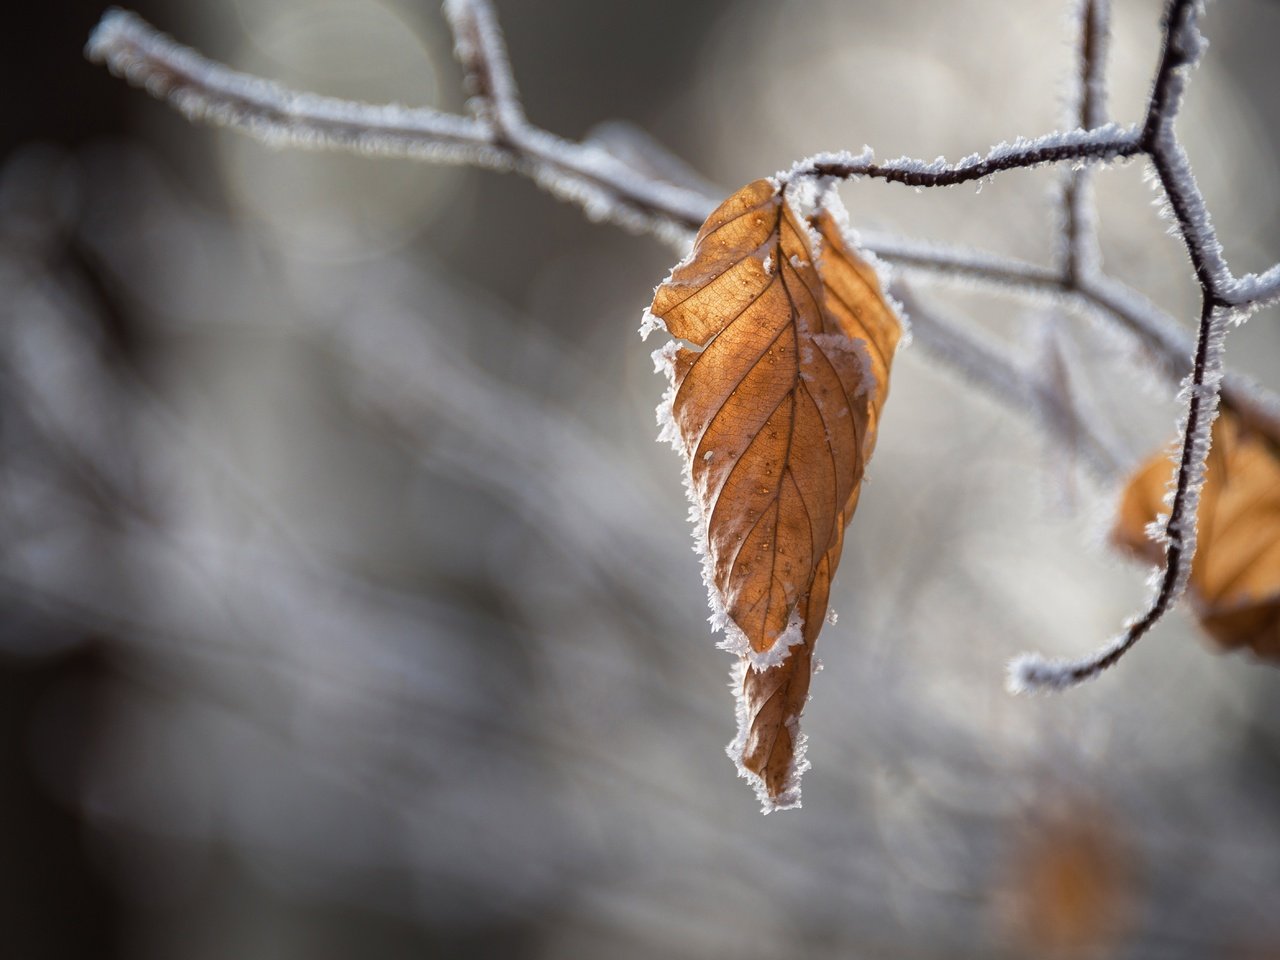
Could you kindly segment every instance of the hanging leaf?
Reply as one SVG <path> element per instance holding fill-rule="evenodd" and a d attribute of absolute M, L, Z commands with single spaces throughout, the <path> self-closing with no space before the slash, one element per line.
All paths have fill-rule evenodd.
<path fill-rule="evenodd" d="M 796 805 L 803 760 L 797 722 L 807 696 L 814 641 L 825 616 L 830 582 L 839 560 L 843 531 L 854 510 L 887 389 L 889 367 L 901 332 L 900 321 L 887 305 L 874 270 L 852 252 L 829 208 L 806 221 L 772 181 L 759 179 L 730 197 L 705 222 L 689 255 L 656 291 L 650 321 L 678 337 L 655 355 L 670 377 L 670 388 L 659 410 L 666 437 L 682 455 L 714 628 L 725 632 L 724 646 L 742 658 L 733 678 L 739 699 L 739 734 L 729 750 L 770 807 Z"/>
<path fill-rule="evenodd" d="M 1235 416 L 1224 410 L 1215 423 L 1198 518 L 1197 541 L 1188 594 L 1197 617 L 1210 636 L 1226 649 L 1248 648 L 1260 656 L 1280 662 L 1280 459 L 1270 440 L 1243 427 Z M 1163 549 L 1145 535 L 1147 526 L 1168 510 L 1165 499 L 1171 470 L 1169 457 L 1162 453 L 1153 457 L 1133 475 L 1123 493 L 1113 537 L 1117 545 L 1153 563 L 1162 563 Z"/>

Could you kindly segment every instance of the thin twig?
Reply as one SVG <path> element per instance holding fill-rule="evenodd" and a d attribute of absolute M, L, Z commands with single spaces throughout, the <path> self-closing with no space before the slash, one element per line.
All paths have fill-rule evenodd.
<path fill-rule="evenodd" d="M 1186 157 L 1173 130 L 1189 69 L 1195 65 L 1205 46 L 1196 24 L 1199 5 L 1193 0 L 1172 0 L 1166 16 L 1163 46 L 1142 135 L 1143 151 L 1148 154 L 1175 216 L 1202 291 L 1202 305 L 1192 372 L 1184 387 L 1187 404 L 1170 513 L 1162 528 L 1166 557 L 1154 597 L 1143 613 L 1130 621 L 1119 636 L 1096 654 L 1079 661 L 1051 661 L 1037 655 L 1022 655 L 1009 665 L 1009 688 L 1015 692 L 1064 689 L 1099 675 L 1126 654 L 1185 593 L 1196 549 L 1196 519 L 1214 421 L 1220 400 L 1227 314 L 1220 288 L 1233 283 Z"/>
<path fill-rule="evenodd" d="M 1068 171 L 1063 188 L 1063 276 L 1069 286 L 1076 287 L 1083 277 L 1097 272 L 1101 262 L 1092 198 L 1091 172 L 1086 166 Z M 1080 15 L 1080 67 L 1077 120 L 1083 129 L 1095 129 L 1106 124 L 1106 96 L 1105 71 L 1110 15 L 1109 0 L 1084 0 Z"/>
<path fill-rule="evenodd" d="M 490 7 L 465 0 L 445 0 L 444 11 L 455 37 L 455 53 L 465 72 L 467 88 L 473 97 L 471 105 L 478 116 L 493 126 L 499 140 L 507 140 L 512 132 L 527 125 L 501 32 Z"/>
<path fill-rule="evenodd" d="M 973 154 L 953 164 L 939 159 L 931 162 L 906 157 L 878 163 L 868 154 L 857 156 L 839 153 L 819 154 L 798 163 L 787 173 L 788 178 L 880 179 L 920 188 L 952 186 L 986 179 L 1001 172 L 1067 162 L 1080 163 L 1124 159 L 1141 154 L 1143 150 L 1138 127 L 1112 124 L 1093 130 L 1080 129 L 1054 132 L 1032 139 L 1020 138 L 995 146 L 984 155 Z"/>
<path fill-rule="evenodd" d="M 606 219 L 682 243 L 710 212 L 715 198 L 639 172 L 595 144 L 570 142 L 526 122 L 496 20 L 486 0 L 448 0 L 447 11 L 472 93 L 474 118 L 394 105 L 373 106 L 303 94 L 230 70 L 180 46 L 129 13 L 111 12 L 89 40 L 88 55 L 195 119 L 231 125 L 269 142 L 400 155 L 522 172 L 552 192 L 581 205 L 592 219 Z M 1050 672 L 1038 659 L 1020 674 L 1027 684 L 1057 687 L 1095 675 L 1122 655 L 1180 598 L 1194 549 L 1194 520 L 1208 437 L 1220 396 L 1246 419 L 1280 437 L 1280 402 L 1237 376 L 1222 379 L 1221 358 L 1228 308 L 1241 315 L 1280 298 L 1280 263 L 1259 275 L 1232 276 L 1174 126 L 1188 75 L 1203 53 L 1196 0 L 1171 0 L 1164 23 L 1161 55 L 1142 125 L 1106 124 L 1104 79 L 1108 10 L 1106 0 L 1084 0 L 1081 18 L 1079 128 L 1003 144 L 953 163 L 902 158 L 879 163 L 870 155 L 824 154 L 801 161 L 778 179 L 878 179 L 924 188 L 975 182 L 1008 170 L 1063 163 L 1085 167 L 1144 155 L 1151 162 L 1203 293 L 1203 308 L 1191 371 L 1175 498 L 1166 528 L 1167 563 L 1155 601 L 1106 652 L 1082 664 Z M 1061 272 L 992 256 L 882 238 L 869 248 L 908 268 L 1004 285 L 1027 296 L 1059 296 L 1110 315 L 1147 347 L 1168 376 L 1179 377 L 1187 367 L 1188 338 L 1171 318 L 1097 269 L 1097 252 L 1086 178 L 1076 171 L 1064 191 L 1067 244 Z M 958 369 L 982 370 L 992 391 L 1013 400 L 1027 389 L 1024 373 L 1015 375 L 978 341 L 927 320 L 918 330 Z"/>
<path fill-rule="evenodd" d="M 1062 303 L 1076 312 L 1104 314 L 1133 336 L 1155 364 L 1159 374 L 1176 383 L 1187 375 L 1195 345 L 1194 337 L 1156 304 L 1126 285 L 1099 272 L 1072 285 L 1065 276 L 1047 267 L 977 249 L 861 231 L 859 237 L 866 248 L 918 280 L 940 277 L 948 281 L 972 283 L 1035 302 Z M 1280 438 L 1280 396 L 1241 374 L 1228 370 L 1222 381 L 1222 403 L 1252 429 Z M 930 335 L 922 331 L 922 342 Z"/>
<path fill-rule="evenodd" d="M 1183 429 L 1171 513 L 1165 525 L 1165 565 L 1159 576 L 1155 595 L 1143 613 L 1129 622 L 1123 632 L 1102 650 L 1082 660 L 1049 660 L 1034 654 L 1023 654 L 1009 664 L 1008 686 L 1013 693 L 1065 689 L 1095 677 L 1120 660 L 1178 601 L 1186 589 L 1196 548 L 1196 518 L 1210 444 L 1209 438 L 1219 399 L 1215 378 L 1220 374 L 1227 318 L 1206 296 L 1203 304 L 1194 367 L 1187 387 L 1188 409 Z"/>
<path fill-rule="evenodd" d="M 169 102 L 192 119 L 234 127 L 272 144 L 414 157 L 428 161 L 515 170 L 535 178 L 543 187 L 584 206 L 590 216 L 673 238 L 698 227 L 714 207 L 715 198 L 640 174 L 594 144 L 571 142 L 524 122 L 492 11 L 480 0 L 453 0 L 450 14 L 469 31 L 458 36 L 471 79 L 493 103 L 502 102 L 505 121 L 521 133 L 517 147 L 491 123 L 426 108 L 364 104 L 303 93 L 224 67 L 169 39 L 134 14 L 116 10 L 107 13 L 90 38 L 86 54 L 132 83 Z M 1003 171 L 1053 163 L 1093 163 L 1159 152 L 1162 183 L 1178 182 L 1176 211 L 1194 260 L 1213 278 L 1210 289 L 1219 304 L 1255 308 L 1280 299 L 1280 263 L 1257 275 L 1231 276 L 1171 126 L 1188 69 L 1197 59 L 1204 44 L 1194 26 L 1194 2 L 1177 0 L 1167 21 L 1165 50 L 1143 126 L 1106 125 L 1015 141 L 952 164 L 903 158 L 878 164 L 870 156 L 821 155 L 796 165 L 790 176 L 870 177 L 922 187 L 953 185 L 982 179 Z"/>
<path fill-rule="evenodd" d="M 435 163 L 468 165 L 523 173 L 557 195 L 582 205 L 592 219 L 606 219 L 628 228 L 676 238 L 703 221 L 715 206 L 712 200 L 695 192 L 643 177 L 596 145 L 573 143 L 539 129 L 522 127 L 518 148 L 483 119 L 458 116 L 429 108 L 366 104 L 291 90 L 278 84 L 227 68 L 168 38 L 134 14 L 114 9 L 106 14 L 91 36 L 85 53 L 131 83 L 168 102 L 192 120 L 233 127 L 271 145 L 349 151 L 368 155 L 403 156 Z"/>
<path fill-rule="evenodd" d="M 1236 283 L 1228 269 L 1202 197 L 1196 184 L 1189 162 L 1176 137 L 1174 123 L 1181 104 L 1189 70 L 1197 63 L 1205 45 L 1196 27 L 1196 0 L 1173 0 L 1166 15 L 1164 45 L 1142 133 L 1143 151 L 1148 154 L 1178 226 L 1198 281 L 1215 305 L 1228 305 L 1228 292 Z"/>
<path fill-rule="evenodd" d="M 1102 126 L 1107 120 L 1105 72 L 1110 32 L 1110 0 L 1085 0 L 1081 18 L 1080 95 L 1079 119 L 1082 127 L 1092 129 Z"/>

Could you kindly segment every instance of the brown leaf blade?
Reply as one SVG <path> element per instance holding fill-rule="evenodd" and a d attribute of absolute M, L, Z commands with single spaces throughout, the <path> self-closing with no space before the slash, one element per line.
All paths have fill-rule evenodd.
<path fill-rule="evenodd" d="M 800 805 L 800 781 L 809 764 L 805 757 L 806 740 L 798 725 L 806 702 L 813 671 L 813 653 L 816 639 L 826 616 L 830 583 L 841 553 L 843 525 L 840 534 L 824 559 L 825 569 L 820 570 L 813 588 L 803 601 L 803 642 L 792 648 L 783 663 L 765 669 L 754 666 L 747 657 L 740 657 L 731 674 L 730 686 L 735 695 L 738 731 L 726 750 L 742 776 L 755 786 L 766 812 Z"/>
<path fill-rule="evenodd" d="M 664 433 L 683 457 L 714 626 L 727 634 L 721 645 L 741 657 L 732 682 L 739 700 L 739 736 L 728 748 L 769 808 L 798 804 L 798 778 L 804 767 L 798 719 L 807 698 L 814 642 L 825 616 L 830 582 L 839 561 L 844 527 L 852 516 L 886 393 L 889 367 L 902 327 L 881 293 L 874 270 L 851 250 L 834 215 L 824 209 L 807 222 L 772 181 L 758 180 L 738 191 L 706 220 L 689 255 L 656 290 L 650 315 L 677 339 L 654 355 L 671 380 L 660 411 Z"/>
<path fill-rule="evenodd" d="M 1233 414 L 1223 410 L 1214 426 L 1198 520 L 1197 545 L 1188 592 L 1195 614 L 1210 636 L 1225 649 L 1247 648 L 1265 659 L 1280 661 L 1280 458 L 1270 440 L 1243 427 Z M 1146 527 L 1167 509 L 1164 496 L 1169 482 L 1170 460 L 1159 453 L 1137 470 L 1124 490 L 1112 537 L 1117 546 L 1157 564 L 1163 557 L 1163 549 L 1145 536 Z"/>

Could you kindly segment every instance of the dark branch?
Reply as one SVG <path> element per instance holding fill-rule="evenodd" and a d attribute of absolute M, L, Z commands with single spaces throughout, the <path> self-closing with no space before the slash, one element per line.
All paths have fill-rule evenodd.
<path fill-rule="evenodd" d="M 1163 20 L 1164 29 L 1161 55 L 1148 104 L 1141 141 L 1143 151 L 1149 153 L 1155 150 L 1159 133 L 1171 125 L 1180 107 L 1183 82 L 1182 69 L 1194 65 L 1199 55 L 1200 50 L 1192 46 L 1191 39 L 1195 34 L 1196 0 L 1172 0 Z"/>
<path fill-rule="evenodd" d="M 598 146 L 563 139 L 525 122 L 496 22 L 485 0 L 448 0 L 460 56 L 476 97 L 474 118 L 389 106 L 379 107 L 300 94 L 217 65 L 161 36 L 134 16 L 108 13 L 91 40 L 89 55 L 196 119 L 232 125 L 271 142 L 416 156 L 423 159 L 517 170 L 597 217 L 678 239 L 699 225 L 713 207 L 713 198 L 637 170 Z M 1280 298 L 1280 264 L 1261 274 L 1235 278 L 1227 266 L 1174 125 L 1189 72 L 1203 52 L 1196 0 L 1171 0 L 1165 17 L 1161 53 L 1142 125 L 1105 125 L 1104 80 L 1107 7 L 1105 0 L 1083 0 L 1080 49 L 1081 86 L 1078 129 L 1003 145 L 953 164 L 907 159 L 879 162 L 869 156 L 825 155 L 800 162 L 780 180 L 875 178 L 921 188 L 968 184 L 1006 171 L 1060 163 L 1091 165 L 1147 155 L 1167 197 L 1202 293 L 1203 306 L 1188 385 L 1189 396 L 1174 506 L 1166 528 L 1166 565 L 1155 600 L 1109 649 L 1085 662 L 1061 670 L 1030 660 L 1021 675 L 1029 684 L 1061 687 L 1095 675 L 1118 660 L 1180 598 L 1194 552 L 1194 524 L 1209 429 L 1220 397 L 1222 339 L 1229 306 L 1245 311 Z M 1185 337 L 1157 310 L 1144 307 L 1140 298 L 1096 271 L 1091 261 L 1092 225 L 1084 221 L 1087 181 L 1073 174 L 1065 191 L 1068 248 L 1061 272 L 985 257 L 949 257 L 936 251 L 881 250 L 887 257 L 917 268 L 998 281 L 1026 293 L 1062 293 L 1108 312 L 1150 348 L 1171 376 L 1186 368 Z M 1229 377 L 1224 388 L 1227 403 L 1280 437 L 1280 405 Z"/>
<path fill-rule="evenodd" d="M 1081 13 L 1078 123 L 1082 129 L 1096 129 L 1106 122 L 1105 95 L 1105 70 L 1110 11 L 1108 0 L 1086 0 Z M 1092 218 L 1091 194 L 1088 169 L 1083 168 L 1069 171 L 1064 182 L 1062 204 L 1065 241 L 1063 248 L 1063 273 L 1068 286 L 1075 288 L 1087 273 L 1095 271 L 1099 260 L 1096 232 Z"/>
<path fill-rule="evenodd" d="M 1196 516 L 1209 446 L 1209 430 L 1217 412 L 1218 394 L 1215 377 L 1221 368 L 1223 319 L 1207 296 L 1202 305 L 1193 372 L 1187 388 L 1189 396 L 1186 421 L 1183 428 L 1174 495 L 1170 515 L 1164 527 L 1166 539 L 1165 561 L 1156 595 L 1144 612 L 1110 645 L 1094 656 L 1077 662 L 1050 662 L 1035 656 L 1025 656 L 1011 663 L 1010 685 L 1015 691 L 1062 690 L 1093 678 L 1115 664 L 1168 612 L 1184 592 L 1194 557 Z"/>
<path fill-rule="evenodd" d="M 972 156 L 953 165 L 940 163 L 927 164 L 917 160 L 905 159 L 880 163 L 867 159 L 856 158 L 835 160 L 818 157 L 797 166 L 787 175 L 790 180 L 808 177 L 843 179 L 872 178 L 923 188 L 952 186 L 984 179 L 1005 171 L 1066 162 L 1095 162 L 1128 158 L 1143 152 L 1137 130 L 1112 127 L 1097 130 L 1056 133 L 1031 141 L 1020 141 L 1012 145 L 997 147 L 984 157 Z"/>

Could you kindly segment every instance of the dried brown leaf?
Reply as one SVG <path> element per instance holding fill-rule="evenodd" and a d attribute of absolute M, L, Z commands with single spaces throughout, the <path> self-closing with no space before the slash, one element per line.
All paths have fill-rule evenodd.
<path fill-rule="evenodd" d="M 1057 957 L 1104 956 L 1122 941 L 1132 922 L 1139 886 L 1133 854 L 1105 805 L 1074 800 L 1046 813 L 1040 813 L 1016 830 L 1003 881 L 992 903 L 1001 926 L 1019 955 Z"/>
<path fill-rule="evenodd" d="M 798 719 L 807 697 L 814 642 L 825 616 L 830 582 L 839 561 L 845 527 L 855 507 L 887 390 L 889 367 L 900 336 L 900 322 L 886 302 L 873 269 L 852 251 L 834 215 L 825 209 L 805 221 L 772 181 L 759 179 L 730 197 L 705 222 L 689 255 L 657 290 L 650 313 L 677 339 L 658 352 L 672 382 L 659 414 L 667 417 L 664 434 L 682 455 L 715 626 L 727 634 L 722 645 L 741 656 L 733 681 L 739 700 L 739 736 L 729 748 L 770 809 L 798 802 L 798 779 L 804 768 Z"/>
<path fill-rule="evenodd" d="M 1198 619 L 1213 639 L 1226 649 L 1248 648 L 1261 657 L 1280 661 L 1280 459 L 1270 439 L 1244 428 L 1233 414 L 1225 410 L 1215 423 L 1198 518 L 1197 541 L 1188 594 Z M 1132 476 L 1122 496 L 1112 539 L 1121 547 L 1157 564 L 1163 559 L 1163 549 L 1145 535 L 1146 527 L 1167 510 L 1165 499 L 1171 468 L 1167 454 L 1154 455 Z"/>

